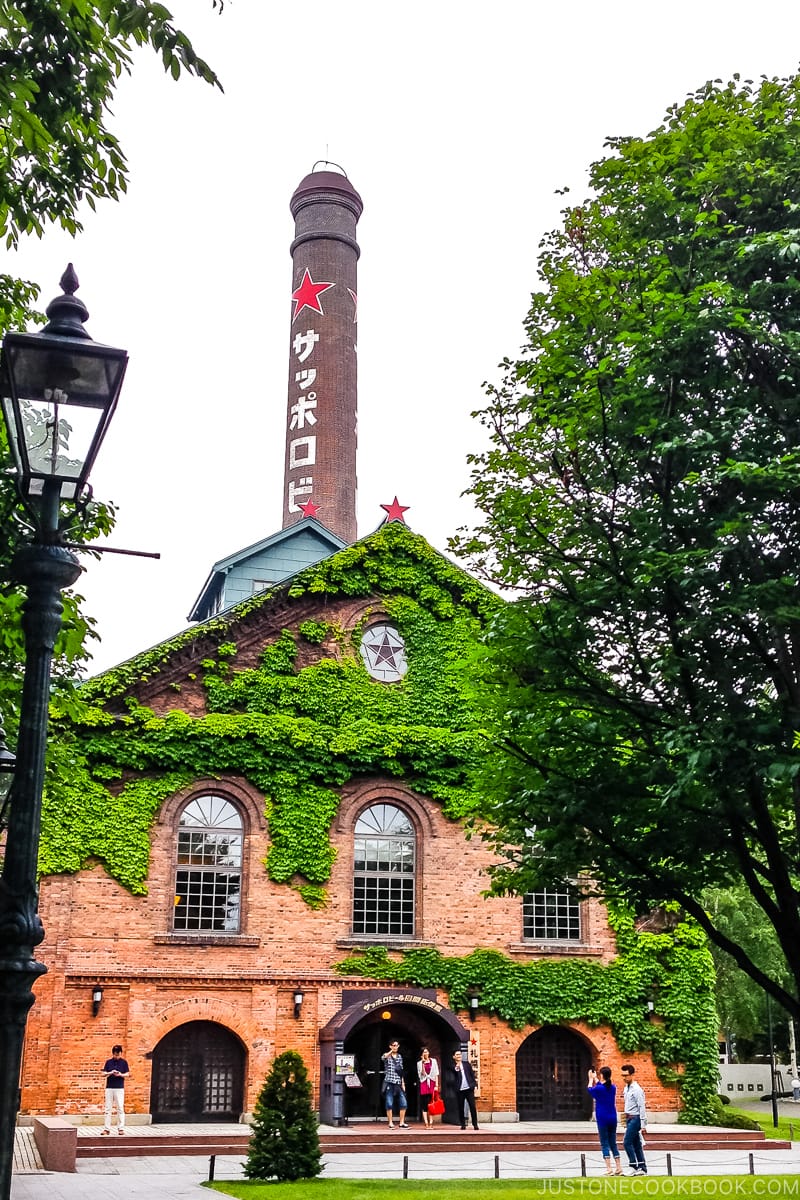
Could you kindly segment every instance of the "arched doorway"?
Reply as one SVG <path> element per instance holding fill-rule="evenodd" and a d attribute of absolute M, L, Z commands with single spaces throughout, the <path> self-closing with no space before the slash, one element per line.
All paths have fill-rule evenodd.
<path fill-rule="evenodd" d="M 359 1089 L 345 1088 L 345 1116 L 349 1119 L 386 1118 L 382 1092 L 384 1070 L 382 1058 L 392 1040 L 398 1040 L 404 1065 L 409 1120 L 420 1117 L 417 1072 L 416 1066 L 423 1046 L 427 1046 L 441 1068 L 446 1066 L 461 1043 L 449 1029 L 436 1028 L 439 1024 L 417 1011 L 396 1009 L 391 1020 L 381 1019 L 380 1015 L 363 1020 L 344 1041 L 344 1053 L 354 1055 L 357 1075 L 362 1085 Z"/>
<path fill-rule="evenodd" d="M 245 1050 L 238 1037 L 222 1026 L 211 1021 L 192 1021 L 174 1029 L 159 1042 L 154 1051 L 151 1093 L 151 1113 L 154 1123 L 238 1122 L 243 1110 Z"/>
<path fill-rule="evenodd" d="M 321 1066 L 320 1116 L 323 1123 L 339 1124 L 343 1121 L 386 1120 L 382 1089 L 384 1068 L 382 1058 L 392 1040 L 398 1040 L 403 1059 L 408 1106 L 407 1117 L 411 1120 L 420 1119 L 417 1064 L 422 1046 L 427 1046 L 443 1071 L 442 1092 L 446 1107 L 444 1122 L 458 1122 L 457 1099 L 449 1076 L 453 1052 L 468 1048 L 469 1035 L 453 1013 L 435 1000 L 435 993 L 414 992 L 410 990 L 399 995 L 386 992 L 379 1001 L 368 1000 L 347 1005 L 320 1031 Z M 348 1087 L 338 1072 L 337 1064 L 340 1058 L 354 1064 L 360 1087 Z"/>
<path fill-rule="evenodd" d="M 566 1120 L 583 1120 L 591 1117 L 592 1105 L 587 1089 L 587 1073 L 591 1063 L 591 1051 L 585 1040 L 573 1031 L 560 1026 L 549 1025 L 543 1027 L 528 1037 L 521 1045 L 516 1056 L 516 1102 L 520 1120 L 533 1121 Z"/>

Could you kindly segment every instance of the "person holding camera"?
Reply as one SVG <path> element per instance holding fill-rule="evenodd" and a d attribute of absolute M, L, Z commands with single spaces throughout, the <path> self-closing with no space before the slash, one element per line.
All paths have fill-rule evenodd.
<path fill-rule="evenodd" d="M 601 1067 L 598 1075 L 592 1068 L 588 1073 L 588 1091 L 594 1101 L 596 1124 L 607 1175 L 623 1175 L 616 1135 L 617 1128 L 616 1087 L 612 1082 L 612 1070 L 608 1067 Z"/>
<path fill-rule="evenodd" d="M 398 1128 L 407 1128 L 405 1119 L 407 1103 L 404 1080 L 404 1066 L 402 1057 L 399 1051 L 399 1043 L 395 1040 L 390 1043 L 389 1050 L 381 1056 L 384 1064 L 384 1075 L 383 1088 L 388 1125 L 390 1129 Z M 399 1123 L 396 1127 L 394 1121 L 394 1111 L 395 1099 L 399 1106 Z"/>

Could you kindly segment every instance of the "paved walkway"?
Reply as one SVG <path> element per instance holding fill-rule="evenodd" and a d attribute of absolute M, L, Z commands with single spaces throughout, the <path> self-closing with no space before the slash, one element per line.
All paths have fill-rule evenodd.
<path fill-rule="evenodd" d="M 208 1200 L 209 1192 L 200 1185 L 208 1176 L 208 1160 L 200 1156 L 133 1156 L 124 1158 L 79 1160 L 76 1174 L 59 1174 L 40 1172 L 15 1174 L 12 1181 L 11 1200 L 165 1200 Z M 464 1152 L 457 1154 L 409 1154 L 408 1177 L 414 1179 L 494 1178 L 495 1155 Z M 533 1154 L 507 1152 L 499 1156 L 500 1178 L 573 1179 L 581 1175 L 580 1156 L 573 1153 Z M 323 1178 L 403 1178 L 403 1155 L 388 1154 L 338 1155 L 325 1159 Z M 689 1151 L 671 1155 L 673 1176 L 748 1174 L 750 1165 L 746 1154 L 717 1151 Z M 753 1154 L 755 1174 L 800 1174 L 800 1147 L 791 1151 L 761 1152 Z M 219 1157 L 216 1161 L 216 1179 L 243 1179 L 240 1157 Z M 591 1179 L 604 1177 L 599 1149 L 597 1155 L 587 1154 L 587 1174 Z M 666 1175 L 666 1155 L 660 1153 L 648 1156 L 651 1175 Z"/>
<path fill-rule="evenodd" d="M 18 1129 L 11 1200 L 168 1200 L 208 1200 L 209 1192 L 200 1186 L 209 1176 L 209 1158 L 202 1155 L 177 1156 L 136 1154 L 136 1149 L 143 1150 L 147 1134 L 156 1132 L 157 1126 L 129 1126 L 131 1154 L 124 1157 L 79 1159 L 75 1174 L 43 1172 L 29 1127 Z M 408 1177 L 414 1179 L 494 1178 L 496 1156 L 500 1178 L 572 1179 L 582 1174 L 581 1154 L 574 1151 L 541 1153 L 504 1151 L 497 1156 L 484 1151 L 471 1152 L 467 1149 L 457 1153 L 409 1153 L 406 1157 L 401 1150 L 366 1155 L 346 1153 L 324 1156 L 323 1178 L 403 1178 L 404 1157 L 408 1158 Z M 703 1150 L 670 1152 L 670 1165 L 673 1176 L 747 1174 L 751 1166 L 748 1152 Z M 789 1150 L 752 1152 L 754 1174 L 800 1174 L 800 1139 Z M 242 1156 L 217 1156 L 214 1173 L 217 1180 L 242 1179 Z M 586 1173 L 591 1178 L 603 1178 L 603 1165 L 599 1150 L 585 1153 Z M 653 1176 L 668 1174 L 667 1153 L 648 1152 L 648 1165 Z M 180 1126 L 181 1133 L 231 1133 L 233 1127 L 202 1126 Z M 798 1118 L 798 1139 L 800 1135 L 800 1105 L 780 1104 L 780 1115 Z M 97 1126 L 80 1126 L 78 1136 L 96 1136 Z M 518 1130 L 542 1128 L 519 1123 L 513 1127 Z M 169 1132 L 178 1132 L 175 1125 L 167 1127 Z M 660 1133 L 670 1127 L 659 1125 Z"/>

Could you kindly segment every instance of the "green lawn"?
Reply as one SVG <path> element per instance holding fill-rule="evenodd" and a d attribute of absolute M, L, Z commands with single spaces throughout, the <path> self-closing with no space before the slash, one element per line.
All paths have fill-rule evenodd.
<path fill-rule="evenodd" d="M 791 1117 L 779 1116 L 779 1121 L 777 1129 L 773 1123 L 772 1112 L 770 1104 L 764 1104 L 757 1108 L 738 1109 L 731 1105 L 729 1111 L 738 1113 L 756 1120 L 763 1130 L 768 1138 L 774 1138 L 785 1140 L 800 1141 L 800 1106 L 798 1106 L 798 1117 Z"/>
<path fill-rule="evenodd" d="M 220 1182 L 204 1186 L 243 1200 L 397 1200 L 429 1200 L 433 1195 L 449 1200 L 455 1195 L 460 1200 L 527 1200 L 537 1197 L 560 1196 L 564 1198 L 587 1196 L 623 1197 L 630 1200 L 680 1197 L 721 1200 L 756 1197 L 779 1200 L 785 1197 L 800 1198 L 800 1175 L 767 1175 L 687 1176 L 671 1177 L 652 1175 L 646 1177 L 504 1180 L 367 1180 L 319 1179 L 294 1183 Z"/>

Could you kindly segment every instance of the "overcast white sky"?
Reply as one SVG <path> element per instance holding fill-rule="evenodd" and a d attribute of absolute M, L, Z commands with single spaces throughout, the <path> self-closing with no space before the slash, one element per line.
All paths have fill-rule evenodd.
<path fill-rule="evenodd" d="M 558 222 L 564 184 L 582 199 L 588 163 L 601 156 L 607 134 L 645 134 L 659 123 L 666 107 L 711 77 L 789 75 L 800 62 L 800 5 L 794 0 L 711 2 L 497 0 L 480 6 L 460 1 L 305 0 L 301 3 L 228 0 L 220 17 L 206 0 L 167 1 L 179 24 L 220 74 L 225 95 L 193 79 L 167 80 L 153 54 L 139 56 L 133 77 L 119 88 L 113 123 L 130 161 L 129 195 L 87 216 L 85 233 L 74 241 L 56 231 L 26 245 L 3 268 L 41 284 L 43 305 L 56 294 L 63 266 L 74 261 L 95 340 L 127 347 L 131 360 L 118 411 L 93 473 L 94 492 L 120 506 L 112 545 L 161 552 L 160 562 L 107 555 L 90 563 L 80 585 L 103 642 L 94 649 L 93 670 L 105 668 L 179 631 L 214 561 L 280 528 L 291 287 L 289 197 L 318 158 L 341 163 L 365 202 L 359 229 L 359 535 L 375 529 L 394 494 L 409 508 L 407 522 L 439 549 L 472 512 L 460 494 L 468 483 L 467 453 L 480 447 L 482 434 L 470 413 L 482 403 L 481 381 L 498 378 L 497 362 L 519 349 L 541 235 Z"/>

